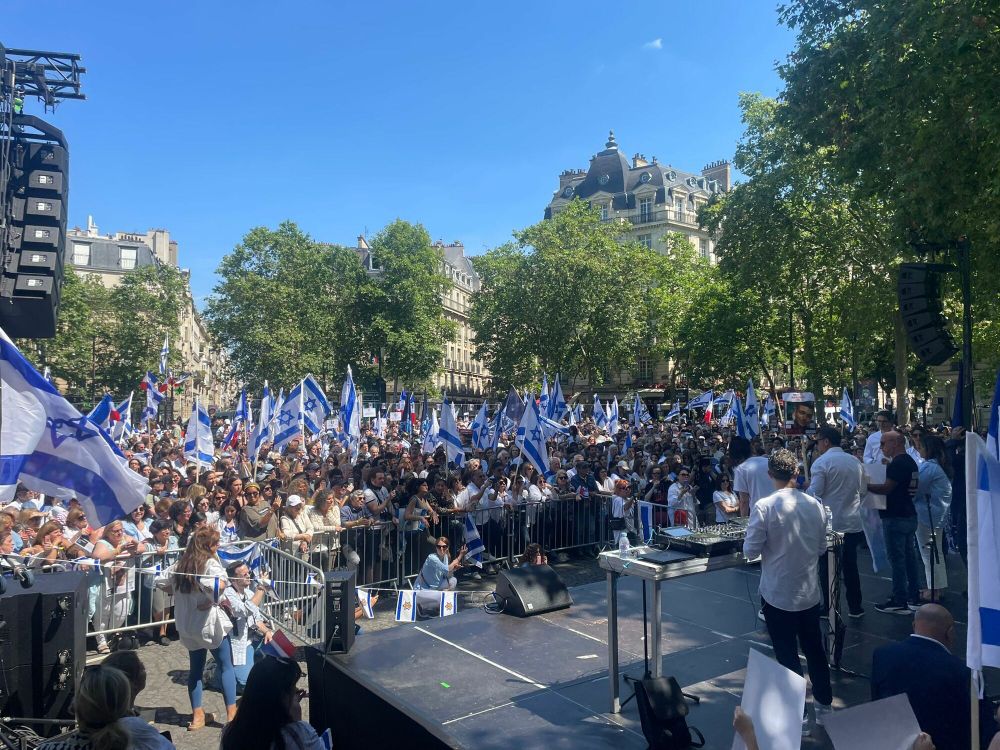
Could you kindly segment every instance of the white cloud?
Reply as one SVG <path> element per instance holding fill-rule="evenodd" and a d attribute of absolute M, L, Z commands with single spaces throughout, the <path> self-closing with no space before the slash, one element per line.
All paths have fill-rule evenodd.
<path fill-rule="evenodd" d="M 663 42 L 662 38 L 657 38 L 642 45 L 642 49 L 647 50 L 661 50 L 663 47 Z"/>

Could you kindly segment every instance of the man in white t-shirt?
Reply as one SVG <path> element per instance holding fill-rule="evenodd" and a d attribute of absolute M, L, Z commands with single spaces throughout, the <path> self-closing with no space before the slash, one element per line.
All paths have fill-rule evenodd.
<path fill-rule="evenodd" d="M 735 437 L 730 441 L 730 451 L 735 464 L 739 458 L 746 458 L 737 464 L 734 473 L 733 489 L 740 501 L 740 516 L 748 517 L 753 507 L 759 499 L 773 492 L 774 487 L 773 482 L 768 474 L 768 459 L 763 454 L 762 446 L 755 442 L 752 447 L 745 438 Z M 755 455 L 750 457 L 751 449 Z"/>
<path fill-rule="evenodd" d="M 881 449 L 881 440 L 884 435 L 896 430 L 895 422 L 890 411 L 886 410 L 881 410 L 876 413 L 876 423 L 879 429 L 868 436 L 864 451 L 864 464 L 889 464 L 889 458 L 885 456 Z M 907 442 L 906 447 L 906 453 L 919 465 L 923 463 L 923 458 L 913 446 Z"/>

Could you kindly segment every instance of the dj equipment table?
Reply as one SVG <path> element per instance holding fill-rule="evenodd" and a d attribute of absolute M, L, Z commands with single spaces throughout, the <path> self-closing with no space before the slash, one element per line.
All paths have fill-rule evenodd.
<path fill-rule="evenodd" d="M 603 552 L 598 559 L 600 565 L 607 573 L 608 637 L 608 660 L 611 713 L 620 713 L 618 634 L 618 579 L 624 575 L 637 577 L 642 580 L 644 594 L 647 582 L 652 584 L 651 674 L 654 678 L 662 676 L 661 628 L 661 606 L 660 583 L 666 580 L 745 564 L 742 556 L 736 553 L 706 557 L 697 557 L 691 554 L 670 549 L 663 551 L 650 547 L 634 547 L 624 556 L 618 551 Z"/>

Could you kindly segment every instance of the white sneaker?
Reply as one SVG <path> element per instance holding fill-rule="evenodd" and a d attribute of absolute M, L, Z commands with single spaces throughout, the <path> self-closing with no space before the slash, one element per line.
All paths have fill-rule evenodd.
<path fill-rule="evenodd" d="M 817 703 L 814 703 L 815 722 L 817 726 L 824 726 L 826 717 L 834 712 L 832 705 L 825 705 Z"/>

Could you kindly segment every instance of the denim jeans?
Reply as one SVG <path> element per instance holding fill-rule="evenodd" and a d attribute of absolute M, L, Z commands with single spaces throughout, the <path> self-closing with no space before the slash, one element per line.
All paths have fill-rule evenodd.
<path fill-rule="evenodd" d="M 236 705 L 236 677 L 232 659 L 232 653 L 230 640 L 227 635 L 218 648 L 211 650 L 217 665 L 217 669 L 221 680 L 223 693 L 226 707 Z M 207 649 L 191 650 L 189 656 L 190 667 L 187 684 L 192 708 L 202 708 L 204 669 L 207 657 Z"/>
<path fill-rule="evenodd" d="M 882 517 L 883 533 L 892 572 L 892 597 L 897 604 L 905 604 L 909 601 L 916 602 L 919 596 L 919 559 L 915 535 L 918 523 L 915 515 L 910 517 Z"/>

